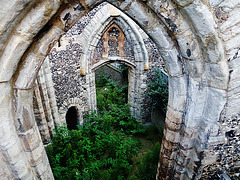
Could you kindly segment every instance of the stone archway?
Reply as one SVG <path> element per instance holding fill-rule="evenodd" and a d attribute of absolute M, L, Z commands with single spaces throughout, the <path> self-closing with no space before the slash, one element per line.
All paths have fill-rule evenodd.
<path fill-rule="evenodd" d="M 216 29 L 216 22 L 209 6 L 200 1 L 184 1 L 174 0 L 165 4 L 159 1 L 144 2 L 136 0 L 132 2 L 108 0 L 114 5 L 134 19 L 144 31 L 148 33 L 158 46 L 166 63 L 169 73 L 169 102 L 163 144 L 161 154 L 158 178 L 201 178 L 201 167 L 216 162 L 216 156 L 206 153 L 211 147 L 225 142 L 224 139 L 217 139 L 221 130 L 219 121 L 226 102 L 226 91 L 228 87 L 229 74 L 225 48 L 218 35 L 218 29 Z M 0 106 L 2 119 L 0 148 L 4 166 L 5 177 L 17 178 L 52 177 L 49 165 L 43 166 L 47 161 L 46 156 L 34 119 L 32 109 L 32 84 L 41 65 L 43 60 L 54 42 L 56 40 L 79 18 L 102 1 L 90 1 L 83 3 L 84 11 L 74 16 L 63 18 L 74 4 L 65 4 L 61 6 L 61 1 L 42 1 L 36 5 L 34 1 L 24 5 L 12 0 L 13 6 L 6 7 L 5 12 L 9 12 L 11 7 L 18 8 L 18 13 L 14 13 L 12 17 L 5 20 L 0 32 L 6 35 L 2 36 L 1 47 L 0 72 L 1 102 Z M 14 23 L 11 27 L 7 26 L 8 22 Z M 43 155 L 40 162 L 39 155 L 41 151 Z M 13 147 L 18 147 L 18 151 L 13 151 Z M 47 26 L 42 27 L 51 19 Z M 68 19 L 65 23 L 62 19 Z M 50 18 L 55 14 L 54 18 Z"/>
<path fill-rule="evenodd" d="M 133 63 L 125 59 L 121 59 L 120 57 L 118 58 L 109 58 L 102 60 L 101 60 L 97 63 L 93 65 L 92 70 L 91 70 L 94 77 L 95 77 L 95 71 L 104 66 L 111 63 L 116 63 L 126 65 L 128 68 L 128 102 L 130 105 L 130 109 L 131 115 L 140 121 L 141 120 L 138 114 L 136 114 L 136 109 L 140 109 L 140 106 L 136 106 L 134 99 L 134 98 L 136 99 L 134 92 L 137 92 L 139 87 L 134 85 L 140 83 L 134 81 L 139 81 L 141 80 L 135 77 L 139 76 L 141 76 L 140 75 L 136 69 L 136 68 L 140 68 Z M 91 89 L 93 98 L 94 101 L 90 102 L 90 104 L 94 104 L 95 107 L 97 107 L 96 94 L 96 87 L 95 78 L 90 82 L 93 84 Z M 141 105 L 139 104 L 141 103 L 137 104 L 137 105 Z"/>
<path fill-rule="evenodd" d="M 90 105 L 92 109 L 96 109 L 96 103 L 95 73 L 95 69 L 100 67 L 111 62 L 116 62 L 124 64 L 130 67 L 129 76 L 129 87 L 128 100 L 130 104 L 131 113 L 138 121 L 143 121 L 142 114 L 142 105 L 143 103 L 141 97 L 144 97 L 144 92 L 141 87 L 143 83 L 144 70 L 148 70 L 148 53 L 142 38 L 135 24 L 134 25 L 132 21 L 132 26 L 128 26 L 131 22 L 128 18 L 124 17 L 124 22 L 119 22 L 118 20 L 121 16 L 117 18 L 105 14 L 101 20 L 103 21 L 100 28 L 94 28 L 91 32 L 89 43 L 86 47 L 82 59 L 83 63 L 88 59 L 87 63 L 85 66 L 87 79 L 89 79 L 90 87 L 89 93 L 90 99 Z M 115 50 L 109 43 L 110 39 L 114 37 L 117 41 Z M 109 38 L 109 32 L 111 32 L 114 27 L 119 33 L 119 35 L 113 35 Z M 120 14 L 119 10 L 109 5 L 110 11 L 115 10 Z M 136 41 L 141 38 L 140 42 Z M 109 53 L 112 49 L 114 52 Z M 128 20 L 126 24 L 125 20 Z"/>

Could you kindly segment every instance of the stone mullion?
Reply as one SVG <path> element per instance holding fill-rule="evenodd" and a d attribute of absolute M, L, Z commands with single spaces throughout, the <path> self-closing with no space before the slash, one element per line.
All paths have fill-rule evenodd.
<path fill-rule="evenodd" d="M 54 133 L 53 129 L 54 129 L 53 117 L 52 116 L 50 104 L 49 97 L 48 98 L 46 83 L 44 74 L 42 68 L 41 68 L 39 72 L 38 80 L 39 86 L 41 90 L 40 92 L 43 100 L 43 105 L 46 119 L 48 123 L 48 126 L 51 137 Z"/>
<path fill-rule="evenodd" d="M 135 85 L 135 98 L 136 110 L 135 115 L 136 119 L 140 121 L 141 119 L 142 121 L 141 116 L 141 105 L 142 103 L 141 98 L 143 94 L 142 95 L 140 91 L 141 89 L 141 66 L 142 62 L 136 62 L 135 61 L 136 66 L 134 75 L 136 84 Z M 136 61 L 136 59 L 134 60 Z"/>
<path fill-rule="evenodd" d="M 43 64 L 45 75 L 46 78 L 45 79 L 46 84 L 47 88 L 47 92 L 49 97 L 50 105 L 51 109 L 54 122 L 55 123 L 59 123 L 59 117 L 57 105 L 56 101 L 56 97 L 54 92 L 54 88 L 53 85 L 54 85 L 52 80 L 52 76 L 49 63 L 49 59 L 47 58 L 46 58 Z"/>
<path fill-rule="evenodd" d="M 129 87 L 128 94 L 128 101 L 130 105 L 130 107 L 131 115 L 134 116 L 135 114 L 135 109 L 134 94 L 135 88 L 134 83 L 135 85 L 135 79 L 133 74 L 134 74 L 135 69 L 129 68 L 128 79 L 129 85 L 128 89 Z"/>
<path fill-rule="evenodd" d="M 89 73 L 86 78 L 89 78 L 89 82 L 87 90 L 88 89 L 89 89 L 88 92 L 89 92 L 88 94 L 90 109 L 95 110 L 97 107 L 96 96 L 96 92 L 95 77 L 95 73 Z"/>
<path fill-rule="evenodd" d="M 41 120 L 40 124 L 38 125 L 39 129 L 42 139 L 43 143 L 45 141 L 49 141 L 50 139 L 50 135 L 47 122 L 46 119 L 43 106 L 42 101 L 37 80 L 36 79 L 34 87 L 35 85 L 35 88 L 34 89 L 37 101 L 39 112 L 40 112 Z"/>

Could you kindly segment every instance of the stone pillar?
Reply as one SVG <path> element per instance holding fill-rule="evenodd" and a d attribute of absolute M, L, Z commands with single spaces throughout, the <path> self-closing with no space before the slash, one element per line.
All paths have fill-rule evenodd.
<path fill-rule="evenodd" d="M 0 83 L 1 94 L 0 99 L 0 121 L 1 119 L 0 128 L 0 157 L 4 161 L 0 161 L 2 165 L 6 162 L 8 166 L 2 166 L 1 166 L 2 170 L 0 173 L 4 175 L 4 172 L 8 172 L 8 174 L 5 174 L 5 177 L 11 179 L 33 179 L 37 177 L 32 173 L 32 168 L 31 166 L 24 148 L 21 143 L 21 141 L 17 133 L 21 127 L 19 125 L 16 130 L 13 114 L 14 114 L 14 108 L 16 108 L 16 101 L 13 105 L 12 89 L 10 83 L 6 82 L 7 83 Z"/>
<path fill-rule="evenodd" d="M 45 150 L 43 146 L 39 131 L 34 117 L 33 106 L 33 91 L 32 89 L 26 90 L 14 89 L 14 96 L 15 118 L 15 124 L 17 129 L 17 133 L 24 148 L 25 153 L 32 172 L 31 173 L 28 178 L 31 179 L 35 179 L 31 176 L 35 175 L 37 178 L 42 179 L 43 177 L 47 177 L 51 179 L 53 179 L 52 171 L 51 170 Z M 27 168 L 22 165 L 23 170 L 24 169 L 28 169 Z M 15 146 L 14 149 L 16 148 Z M 13 157 L 15 156 L 10 156 Z M 26 178 L 21 178 L 24 179 Z"/>
<path fill-rule="evenodd" d="M 52 115 L 54 122 L 55 123 L 59 123 L 59 117 L 58 110 L 57 106 L 55 93 L 54 91 L 54 87 L 52 79 L 52 74 L 50 68 L 49 60 L 50 59 L 46 58 L 41 68 L 42 68 L 44 73 L 46 85 L 47 93 L 49 97 L 50 104 L 49 104 L 51 108 Z"/>
<path fill-rule="evenodd" d="M 14 118 L 13 116 L 14 112 L 14 108 L 12 96 L 12 90 L 11 86 L 9 82 L 5 82 L 7 83 L 0 83 L 1 94 L 0 99 L 0 121 L 1 119 L 0 128 L 0 157 L 4 161 L 0 161 L 2 165 L 4 165 L 6 161 L 7 165 L 9 166 L 2 166 L 1 166 L 2 170 L 0 174 L 4 174 L 4 172 L 10 172 L 6 174 L 5 173 L 5 177 L 11 179 L 33 179 L 36 177 L 32 174 L 31 169 L 31 167 L 24 149 L 15 128 L 14 123 Z"/>
<path fill-rule="evenodd" d="M 42 138 L 43 143 L 44 142 L 48 142 L 50 139 L 50 135 L 47 122 L 44 111 L 43 105 L 43 101 L 41 97 L 37 80 L 36 79 L 34 86 L 34 93 L 37 103 L 37 107 L 34 107 L 34 112 L 38 127 L 39 130 Z M 41 117 L 38 117 L 39 116 Z"/>
<path fill-rule="evenodd" d="M 48 123 L 48 126 L 51 137 L 54 132 L 53 129 L 55 128 L 54 123 L 54 122 L 51 110 L 49 97 L 48 95 L 47 86 L 44 74 L 42 67 L 39 72 L 38 78 L 37 78 L 39 85 L 41 89 L 41 91 L 40 91 L 43 101 L 45 116 Z"/>

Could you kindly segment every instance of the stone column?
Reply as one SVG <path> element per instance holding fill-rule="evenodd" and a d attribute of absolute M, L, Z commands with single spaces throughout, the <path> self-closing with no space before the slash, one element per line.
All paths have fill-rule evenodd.
<path fill-rule="evenodd" d="M 34 111 L 37 108 L 38 114 L 35 113 L 37 112 L 34 112 L 35 114 L 36 121 L 39 121 L 37 125 L 38 125 L 38 128 L 40 132 L 42 139 L 43 142 L 48 142 L 50 139 L 50 135 L 47 122 L 44 111 L 43 104 L 41 96 L 39 89 L 38 83 L 36 79 L 34 86 L 34 92 L 37 103 L 37 107 L 35 107 L 34 106 Z M 37 120 L 37 116 L 40 115 L 39 120 Z"/>
<path fill-rule="evenodd" d="M 2 174 L 1 178 L 18 179 L 35 179 L 36 177 L 32 172 L 32 168 L 31 166 L 24 148 L 21 143 L 21 141 L 17 132 L 21 129 L 20 125 L 15 127 L 16 123 L 14 120 L 14 108 L 16 108 L 16 104 L 17 103 L 13 104 L 12 88 L 9 82 L 0 83 L 1 94 L 0 99 L 0 121 L 1 119 L 0 128 L 0 158 L 4 161 L 1 161 L 1 168 L 0 174 Z M 2 166 L 5 164 L 9 164 L 6 166 Z"/>
<path fill-rule="evenodd" d="M 40 91 L 43 101 L 44 108 L 45 114 L 46 119 L 48 123 L 48 126 L 50 134 L 51 136 L 54 132 L 53 129 L 55 128 L 54 123 L 53 117 L 50 104 L 50 100 L 48 95 L 47 84 L 46 82 L 44 73 L 42 67 L 39 72 L 38 79 L 37 77 L 39 85 L 41 89 L 41 91 Z"/>
<path fill-rule="evenodd" d="M 17 129 L 17 133 L 20 138 L 20 141 L 23 146 L 27 158 L 26 160 L 30 166 L 30 171 L 33 171 L 34 173 L 30 172 L 29 179 L 33 179 L 34 174 L 37 178 L 44 179 L 53 179 L 52 171 L 51 170 L 45 150 L 43 146 L 39 131 L 34 117 L 33 106 L 33 90 L 31 89 L 26 90 L 14 89 L 14 97 L 15 119 L 15 124 Z M 27 168 L 22 165 L 22 167 L 26 172 Z M 10 156 L 13 157 L 15 156 Z M 26 178 L 21 178 L 24 179 Z"/>

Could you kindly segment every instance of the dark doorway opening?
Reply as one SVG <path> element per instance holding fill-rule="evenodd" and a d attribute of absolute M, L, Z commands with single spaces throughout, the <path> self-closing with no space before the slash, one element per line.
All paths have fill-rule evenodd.
<path fill-rule="evenodd" d="M 70 107 L 67 112 L 66 116 L 67 128 L 70 130 L 76 129 L 75 130 L 77 129 L 78 122 L 77 124 L 78 120 L 78 116 L 76 107 Z"/>

